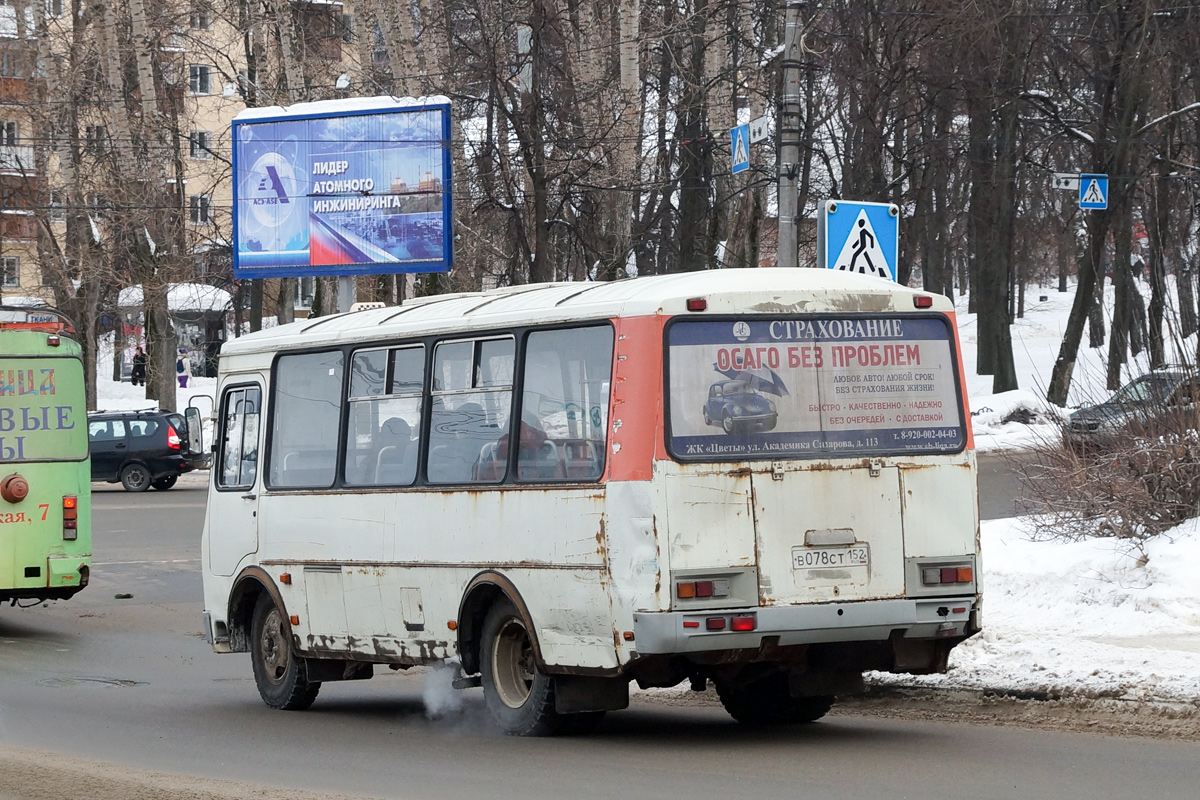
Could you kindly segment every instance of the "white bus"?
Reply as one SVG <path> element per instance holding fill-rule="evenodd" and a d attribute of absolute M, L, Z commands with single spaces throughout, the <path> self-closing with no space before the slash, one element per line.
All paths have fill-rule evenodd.
<path fill-rule="evenodd" d="M 481 685 L 489 711 L 507 733 L 540 735 L 590 724 L 606 711 L 627 707 L 630 681 L 642 687 L 713 686 L 732 717 L 747 723 L 811 722 L 826 713 L 835 696 L 859 690 L 864 670 L 923 673 L 945 670 L 949 650 L 981 629 L 976 468 L 953 307 L 948 300 L 869 277 L 812 269 L 749 269 L 642 278 L 610 283 L 545 284 L 416 299 L 403 305 L 306 320 L 230 341 L 221 352 L 214 465 L 203 538 L 204 629 L 216 652 L 249 651 L 261 698 L 274 709 L 308 708 L 324 681 L 369 678 L 375 665 L 403 668 L 460 660 L 459 688 Z"/>

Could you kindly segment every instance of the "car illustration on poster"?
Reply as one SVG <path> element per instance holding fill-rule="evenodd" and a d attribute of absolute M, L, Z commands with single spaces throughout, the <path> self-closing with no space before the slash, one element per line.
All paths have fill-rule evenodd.
<path fill-rule="evenodd" d="M 769 431 L 775 428 L 778 417 L 775 404 L 757 392 L 745 380 L 722 380 L 711 385 L 708 398 L 702 412 L 705 424 L 719 426 L 728 434 L 753 431 Z"/>

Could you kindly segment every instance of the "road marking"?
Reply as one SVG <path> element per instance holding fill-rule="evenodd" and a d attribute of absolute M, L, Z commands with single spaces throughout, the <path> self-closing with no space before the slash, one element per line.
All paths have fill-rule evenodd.
<path fill-rule="evenodd" d="M 160 560 L 125 561 L 103 562 L 93 562 L 93 566 L 143 565 L 156 564 L 174 564 L 195 563 L 200 561 L 200 558 L 192 558 L 188 559 Z"/>

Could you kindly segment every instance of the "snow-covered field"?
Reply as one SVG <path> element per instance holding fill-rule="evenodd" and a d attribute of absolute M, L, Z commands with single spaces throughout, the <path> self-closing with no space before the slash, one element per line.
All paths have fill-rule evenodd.
<path fill-rule="evenodd" d="M 1153 699 L 1200 704 L 1200 523 L 1195 519 L 1150 543 L 1144 555 L 1128 551 L 1112 540 L 1072 543 L 1032 542 L 1019 519 L 985 522 L 982 527 L 985 632 L 954 650 L 948 675 L 922 677 L 874 675 L 871 680 L 909 685 L 1009 689 L 1054 694 Z M 992 396 L 992 377 L 975 375 L 975 315 L 967 314 L 965 298 L 958 301 L 958 321 L 964 346 L 969 400 L 977 449 L 983 452 L 1019 448 L 1055 435 L 1062 410 L 1046 406 L 1043 398 L 1074 295 L 1035 287 L 1029 290 L 1027 312 L 1013 327 L 1014 353 L 1021 390 Z M 1069 404 L 1076 405 L 1103 397 L 1105 351 L 1088 349 L 1086 337 L 1078 361 Z M 100 408 L 116 410 L 152 407 L 141 388 L 110 381 L 111 361 L 101 357 Z M 177 394 L 180 409 L 196 395 L 214 396 L 215 380 L 195 378 Z M 1020 407 L 1038 412 L 1038 421 L 1031 425 L 1002 421 Z M 1146 369 L 1144 357 L 1129 367 L 1133 376 Z M 1182 346 L 1195 354 L 1194 336 Z"/>

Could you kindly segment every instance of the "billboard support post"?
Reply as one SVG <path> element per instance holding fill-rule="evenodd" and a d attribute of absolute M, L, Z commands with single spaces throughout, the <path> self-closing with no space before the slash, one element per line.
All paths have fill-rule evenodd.
<path fill-rule="evenodd" d="M 337 312 L 342 313 L 349 312 L 356 301 L 357 289 L 355 276 L 346 275 L 338 276 L 337 293 Z"/>

